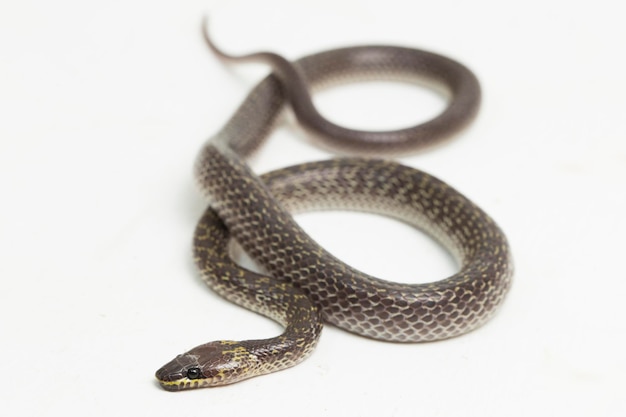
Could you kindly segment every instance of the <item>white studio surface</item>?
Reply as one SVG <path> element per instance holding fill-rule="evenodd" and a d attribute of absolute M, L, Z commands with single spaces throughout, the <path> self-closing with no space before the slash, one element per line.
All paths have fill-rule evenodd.
<path fill-rule="evenodd" d="M 383 1 L 111 1 L 96 6 L 83 1 L 8 1 L 0 5 L 0 323 L 2 369 L 0 407 L 4 416 L 88 415 L 93 416 L 289 415 L 312 416 L 524 416 L 528 415 L 625 416 L 625 392 L 624 241 L 626 234 L 626 76 L 626 28 L 618 2 L 529 1 L 514 5 L 489 0 L 421 2 Z M 435 343 L 404 345 L 373 341 L 327 326 L 315 354 L 296 368 L 222 388 L 170 393 L 159 388 L 152 374 L 178 353 L 210 340 L 269 337 L 281 331 L 276 324 L 220 299 L 202 283 L 191 259 L 191 236 L 206 203 L 191 177 L 192 163 L 201 144 L 224 123 L 255 83 L 269 70 L 261 65 L 227 68 L 207 50 L 200 35 L 201 16 L 211 13 L 211 32 L 221 47 L 234 53 L 270 49 L 292 58 L 335 47 L 372 43 L 410 46 L 446 54 L 471 68 L 482 82 L 483 104 L 476 122 L 443 146 L 400 160 L 452 184 L 494 217 L 510 239 L 516 268 L 512 290 L 495 319 L 466 336 Z M 456 267 L 446 254 L 422 234 L 387 219 L 350 213 L 312 213 L 297 218 L 330 251 L 362 270 L 391 279 L 412 282 L 443 278 Z M 428 119 L 446 104 L 430 91 L 395 83 L 370 83 L 328 90 L 315 98 L 323 113 L 335 121 L 359 128 L 392 128 Z M 257 172 L 332 156 L 310 144 L 288 117 L 251 163 Z"/>

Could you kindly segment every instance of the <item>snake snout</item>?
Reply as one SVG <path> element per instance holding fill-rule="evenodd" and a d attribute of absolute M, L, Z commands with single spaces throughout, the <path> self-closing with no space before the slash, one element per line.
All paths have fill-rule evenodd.
<path fill-rule="evenodd" d="M 191 385 L 196 385 L 196 381 L 191 380 L 192 377 L 199 378 L 202 376 L 197 360 L 196 356 L 185 354 L 179 355 L 156 371 L 155 376 L 163 388 L 169 391 L 176 391 L 187 388 Z"/>
<path fill-rule="evenodd" d="M 177 380 L 183 377 L 182 371 L 177 369 L 172 366 L 172 362 L 170 362 L 156 371 L 155 376 L 160 382 L 169 382 Z"/>

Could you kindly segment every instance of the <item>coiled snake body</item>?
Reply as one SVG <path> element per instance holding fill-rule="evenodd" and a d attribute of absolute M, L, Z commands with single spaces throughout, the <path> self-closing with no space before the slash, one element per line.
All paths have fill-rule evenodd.
<path fill-rule="evenodd" d="M 206 283 L 224 298 L 272 318 L 286 327 L 283 335 L 264 340 L 210 342 L 183 353 L 157 371 L 157 379 L 166 390 L 222 385 L 296 365 L 310 354 L 318 341 L 323 321 L 370 338 L 400 342 L 432 341 L 460 335 L 481 325 L 492 316 L 509 288 L 512 266 L 507 240 L 499 228 L 480 208 L 446 184 L 427 173 L 386 160 L 371 158 L 343 158 L 294 166 L 257 177 L 243 161 L 266 138 L 286 101 L 290 104 L 299 122 L 328 145 L 341 151 L 372 156 L 414 150 L 438 140 L 464 126 L 475 115 L 481 97 L 478 82 L 471 72 L 461 64 L 439 55 L 413 49 L 385 46 L 344 48 L 312 55 L 291 63 L 276 54 L 262 53 L 235 58 L 219 51 L 206 36 L 209 46 L 222 58 L 234 60 L 262 60 L 271 64 L 274 71 L 253 90 L 225 127 L 204 146 L 194 167 L 199 182 L 210 198 L 210 206 L 198 224 L 194 238 L 195 260 Z M 459 272 L 441 281 L 425 284 L 397 284 L 371 277 L 344 264 L 315 243 L 295 222 L 290 213 L 313 208 L 362 210 L 392 216 L 429 233 L 457 256 L 461 266 Z M 332 80 L 357 76 L 425 79 L 447 86 L 452 97 L 446 110 L 433 120 L 411 128 L 387 132 L 355 131 L 338 126 L 321 117 L 311 102 L 307 86 L 318 86 Z M 269 274 L 261 275 L 242 268 L 230 258 L 229 239 L 234 238 Z"/>

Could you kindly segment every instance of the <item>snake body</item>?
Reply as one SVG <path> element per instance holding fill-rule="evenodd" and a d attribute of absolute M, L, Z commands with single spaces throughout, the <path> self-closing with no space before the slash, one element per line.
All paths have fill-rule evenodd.
<path fill-rule="evenodd" d="M 157 381 L 167 390 L 223 385 L 293 366 L 312 353 L 325 322 L 364 336 L 387 341 L 414 342 L 438 340 L 463 334 L 487 322 L 501 303 L 510 286 L 512 263 L 508 243 L 502 231 L 486 213 L 450 186 L 426 173 L 388 160 L 373 158 L 342 158 L 299 165 L 256 176 L 244 161 L 266 138 L 286 103 L 290 104 L 299 122 L 327 145 L 345 153 L 377 155 L 411 151 L 438 141 L 467 124 L 475 115 L 480 99 L 480 88 L 474 75 L 462 65 L 442 56 L 418 50 L 388 46 L 370 46 L 338 49 L 311 55 L 292 63 L 270 52 L 233 57 L 218 50 L 206 36 L 209 46 L 221 57 L 232 60 L 261 60 L 270 64 L 274 72 L 255 87 L 224 128 L 203 146 L 195 166 L 197 181 L 210 198 L 210 206 L 199 221 L 194 238 L 194 256 L 203 278 L 215 292 L 231 301 L 276 320 L 286 328 L 283 334 L 272 339 L 240 341 L 217 341 L 201 345 L 177 357 L 156 372 Z M 461 265 L 458 273 L 441 281 L 424 284 L 405 284 L 388 282 L 357 271 L 323 249 L 298 226 L 291 214 L 309 209 L 345 209 L 367 211 L 397 218 L 430 234 L 454 254 Z M 433 120 L 411 128 L 386 132 L 370 132 L 345 129 L 322 118 L 311 102 L 310 89 L 338 79 L 373 77 L 426 79 L 448 87 L 451 99 L 447 109 Z M 258 274 L 240 267 L 230 256 L 229 244 L 233 238 L 268 274 Z"/>

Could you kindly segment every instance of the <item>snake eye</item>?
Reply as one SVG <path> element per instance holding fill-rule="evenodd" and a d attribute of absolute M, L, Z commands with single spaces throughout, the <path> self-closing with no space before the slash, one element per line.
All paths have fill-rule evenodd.
<path fill-rule="evenodd" d="M 194 368 L 189 368 L 187 371 L 187 378 L 190 379 L 198 379 L 202 377 L 202 373 L 200 368 L 196 367 L 192 367 Z"/>

